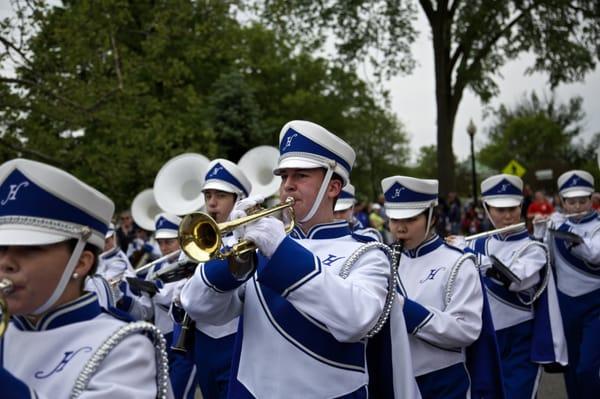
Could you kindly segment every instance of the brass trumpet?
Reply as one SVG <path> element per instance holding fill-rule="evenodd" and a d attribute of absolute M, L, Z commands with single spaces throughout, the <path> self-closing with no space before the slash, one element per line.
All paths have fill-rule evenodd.
<path fill-rule="evenodd" d="M 12 281 L 4 277 L 0 282 L 0 339 L 4 334 L 8 327 L 10 320 L 10 315 L 8 310 L 8 306 L 3 296 L 11 292 L 13 288 L 13 284 Z"/>
<path fill-rule="evenodd" d="M 294 199 L 290 197 L 280 204 L 274 207 L 260 211 L 244 217 L 230 221 L 221 223 L 217 223 L 213 218 L 206 213 L 200 212 L 193 213 L 185 216 L 181 222 L 179 228 L 179 240 L 180 246 L 184 253 L 191 259 L 200 263 L 216 258 L 224 259 L 231 255 L 238 257 L 255 250 L 256 246 L 252 242 L 245 240 L 239 242 L 226 252 L 222 251 L 222 236 L 245 224 L 250 223 L 259 219 L 288 208 L 290 213 L 290 222 L 286 229 L 287 235 L 293 230 L 295 223 L 295 214 L 293 209 Z"/>

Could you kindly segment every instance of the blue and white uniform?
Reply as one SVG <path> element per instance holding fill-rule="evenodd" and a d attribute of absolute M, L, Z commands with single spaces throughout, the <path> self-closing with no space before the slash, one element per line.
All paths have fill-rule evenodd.
<path fill-rule="evenodd" d="M 559 230 L 574 233 L 582 238 L 583 242 L 577 245 L 551 234 L 547 234 L 547 242 L 550 247 L 554 264 L 560 305 L 563 317 L 565 333 L 568 345 L 569 363 L 565 375 L 567 390 L 570 398 L 595 397 L 600 391 L 600 345 L 598 339 L 600 335 L 600 216 L 594 210 L 579 218 L 569 218 L 560 225 L 554 227 Z M 587 172 L 576 170 L 561 175 L 558 180 L 559 193 L 563 198 L 590 196 L 593 191 L 594 183 L 593 176 Z"/>
<path fill-rule="evenodd" d="M 215 325 L 222 325 L 243 314 L 236 344 L 229 397 L 242 398 L 247 397 L 266 398 L 271 397 L 308 398 L 365 397 L 368 380 L 365 355 L 366 342 L 362 339 L 377 320 L 383 309 L 389 266 L 386 256 L 378 251 L 371 251 L 362 256 L 353 267 L 349 277 L 345 280 L 337 275 L 347 256 L 363 244 L 352 237 L 347 222 L 336 222 L 329 224 L 316 226 L 306 235 L 295 229 L 295 238 L 286 237 L 270 260 L 263 258 L 257 272 L 247 281 L 236 281 L 228 271 L 227 263 L 223 261 L 211 261 L 198 268 L 195 274 L 182 291 L 182 304 L 194 320 L 205 320 Z"/>
<path fill-rule="evenodd" d="M 24 314 L 14 314 L 5 333 L 0 341 L 0 384 L 2 397 L 17 399 L 70 397 L 78 376 L 85 370 L 90 371 L 87 363 L 98 348 L 127 323 L 109 314 L 100 306 L 94 293 L 77 291 L 85 277 L 86 266 L 92 266 L 82 255 L 87 245 L 100 249 L 104 248 L 105 236 L 114 208 L 113 202 L 101 193 L 60 169 L 38 162 L 22 159 L 15 159 L 0 165 L 0 234 L 0 246 L 6 249 L 1 254 L 0 280 L 7 284 L 14 283 L 16 290 L 3 291 L 10 309 L 11 301 L 22 301 L 17 289 L 27 290 L 43 283 L 53 290 L 39 307 Z M 134 333 L 115 343 L 97 369 L 81 387 L 81 398 L 118 397 L 154 398 L 158 395 L 172 397 L 156 383 L 166 377 L 160 360 L 165 353 L 158 353 L 146 335 Z M 46 258 L 38 256 L 37 248 L 62 243 L 67 249 L 72 242 L 74 246 L 58 280 L 43 281 L 27 271 L 33 267 L 45 267 Z M 12 249 L 16 246 L 24 249 L 31 247 L 33 253 L 24 255 Z M 150 332 L 154 330 L 150 324 L 137 325 Z"/>
<path fill-rule="evenodd" d="M 506 234 L 498 234 L 471 241 L 469 250 L 478 255 L 481 270 L 487 291 L 501 357 L 506 398 L 532 398 L 536 396 L 542 369 L 540 364 L 554 364 L 567 365 L 567 356 L 564 335 L 562 331 L 562 323 L 553 276 L 548 267 L 549 258 L 546 246 L 530 238 L 524 226 L 521 230 Z M 522 179 L 511 175 L 495 175 L 481 182 L 482 196 L 487 211 L 487 206 L 500 208 L 519 206 L 522 200 Z M 490 255 L 493 255 L 511 270 L 522 282 L 513 282 L 507 286 L 493 277 L 489 277 L 486 272 L 491 265 Z M 544 290 L 537 302 L 530 303 L 537 290 Z"/>
<path fill-rule="evenodd" d="M 421 394 L 425 398 L 471 398 L 471 377 L 467 368 L 467 348 L 474 344 L 482 334 L 485 303 L 482 285 L 473 257 L 464 254 L 461 250 L 447 245 L 436 235 L 428 237 L 434 207 L 437 203 L 438 180 L 417 179 L 405 176 L 393 176 L 381 180 L 385 198 L 385 211 L 387 216 L 396 220 L 409 219 L 425 212 L 427 221 L 423 241 L 415 248 L 403 251 L 398 268 L 399 290 L 404 295 L 402 308 L 393 310 L 397 313 L 402 312 L 406 322 L 414 371 Z M 494 387 L 477 385 L 477 393 L 482 388 L 491 397 Z M 493 368 L 491 362 L 479 366 Z"/>
<path fill-rule="evenodd" d="M 212 260 L 199 267 L 183 289 L 181 297 L 183 306 L 195 320 L 201 320 L 214 325 L 222 325 L 240 316 L 229 388 L 229 398 L 366 398 L 368 378 L 365 336 L 378 320 L 385 302 L 390 266 L 386 255 L 380 251 L 368 251 L 355 262 L 347 278 L 339 276 L 344 260 L 363 244 L 352 237 L 347 221 L 325 221 L 305 231 L 296 228 L 291 236 L 285 236 L 283 224 L 272 218 L 263 218 L 243 229 L 242 238 L 255 242 L 260 250 L 257 270 L 243 280 L 236 280 L 230 272 L 226 261 Z M 349 145 L 320 126 L 306 121 L 292 121 L 285 125 L 280 134 L 280 156 L 276 173 L 286 169 L 304 169 L 323 168 L 326 173 L 310 209 L 297 221 L 301 225 L 310 221 L 321 207 L 326 189 L 335 172 L 346 184 L 356 155 Z"/>
<path fill-rule="evenodd" d="M 105 340 L 126 323 L 102 309 L 93 293 L 88 293 L 72 302 L 61 306 L 45 314 L 36 324 L 32 324 L 27 318 L 18 316 L 13 318 L 0 346 L 0 379 L 2 386 L 2 397 L 14 399 L 45 398 L 49 399 L 69 397 L 75 382 L 86 363 Z M 135 334 L 126 338 L 114 348 L 101 364 L 81 398 L 93 397 L 136 398 L 156 398 L 156 371 L 154 346 L 149 338 L 141 334 Z M 144 367 L 132 367 L 135 363 Z"/>
<path fill-rule="evenodd" d="M 352 209 L 347 220 L 348 220 L 351 230 L 356 234 L 374 239 L 379 242 L 383 242 L 383 238 L 380 232 L 371 227 L 365 227 L 353 214 L 354 206 L 356 202 L 355 192 L 355 188 L 351 183 L 347 183 L 343 188 L 337 200 L 334 208 L 334 212 L 345 212 Z"/>

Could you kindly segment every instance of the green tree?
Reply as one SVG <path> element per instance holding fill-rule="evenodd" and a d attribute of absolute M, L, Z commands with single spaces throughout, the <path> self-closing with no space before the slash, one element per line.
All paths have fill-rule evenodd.
<path fill-rule="evenodd" d="M 198 152 L 210 157 L 224 157 L 235 161 L 248 149 L 260 144 L 276 145 L 281 126 L 290 119 L 307 119 L 320 123 L 360 147 L 371 132 L 394 133 L 389 145 L 406 142 L 399 124 L 379 102 L 370 87 L 352 72 L 297 48 L 292 38 L 268 29 L 260 23 L 241 23 L 237 18 L 242 2 L 231 1 L 151 0 L 64 1 L 61 6 L 44 6 L 44 1 L 20 1 L 16 17 L 0 25 L 0 62 L 2 66 L 15 65 L 14 73 L 0 76 L 0 110 L 2 117 L 0 144 L 3 159 L 21 155 L 55 164 L 75 174 L 108 194 L 122 207 L 127 206 L 136 193 L 152 185 L 155 174 L 165 161 L 181 152 Z M 371 161 L 367 159 L 355 174 L 359 180 Z M 397 161 L 407 148 L 399 145 Z"/>
<path fill-rule="evenodd" d="M 494 113 L 495 118 L 488 132 L 488 142 L 480 151 L 478 155 L 481 162 L 488 166 L 497 170 L 502 170 L 511 159 L 515 159 L 527 169 L 524 179 L 531 183 L 535 182 L 535 171 L 542 169 L 552 169 L 555 178 L 567 170 L 581 167 L 593 172 L 587 165 L 594 152 L 593 148 L 594 142 L 587 145 L 576 145 L 575 142 L 582 130 L 582 125 L 585 115 L 582 109 L 582 99 L 579 97 L 571 98 L 567 104 L 557 104 L 553 96 L 542 101 L 534 92 L 529 97 L 525 97 L 511 109 L 502 104 Z"/>
<path fill-rule="evenodd" d="M 498 87 L 494 79 L 502 65 L 524 53 L 533 53 L 534 61 L 528 72 L 544 71 L 548 73 L 551 86 L 582 79 L 586 73 L 594 69 L 600 50 L 600 14 L 597 0 L 520 0 L 500 1 L 478 0 L 419 0 L 418 4 L 429 22 L 435 66 L 437 129 L 437 144 L 438 176 L 442 195 L 455 188 L 455 162 L 452 151 L 453 132 L 456 115 L 465 90 L 470 89 L 485 102 L 498 93 Z M 375 75 L 381 77 L 409 70 L 413 63 L 407 55 L 415 34 L 412 24 L 415 14 L 415 1 L 389 0 L 361 0 L 355 1 L 265 0 L 267 19 L 286 31 L 294 30 L 306 38 L 302 41 L 316 47 L 335 43 L 341 61 L 354 66 L 366 62 L 372 63 Z M 324 39 L 322 35 L 329 35 L 331 40 Z"/>

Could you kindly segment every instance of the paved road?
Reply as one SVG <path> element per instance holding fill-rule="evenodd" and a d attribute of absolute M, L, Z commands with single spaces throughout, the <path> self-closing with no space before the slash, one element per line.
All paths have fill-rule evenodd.
<path fill-rule="evenodd" d="M 540 388 L 538 392 L 538 399 L 566 399 L 567 397 L 565 389 L 564 382 L 562 374 L 550 374 L 544 373 L 542 377 Z"/>

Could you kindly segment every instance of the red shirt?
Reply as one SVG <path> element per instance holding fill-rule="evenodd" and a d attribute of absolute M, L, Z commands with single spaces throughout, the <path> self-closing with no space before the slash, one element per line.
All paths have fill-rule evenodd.
<path fill-rule="evenodd" d="M 533 217 L 537 214 L 544 215 L 550 215 L 554 212 L 554 208 L 553 207 L 549 202 L 545 201 L 543 202 L 532 202 L 529 206 L 527 211 L 528 217 Z"/>

